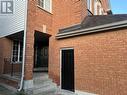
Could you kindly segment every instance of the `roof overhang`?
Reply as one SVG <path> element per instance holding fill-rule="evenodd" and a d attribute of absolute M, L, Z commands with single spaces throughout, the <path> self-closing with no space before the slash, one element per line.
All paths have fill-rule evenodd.
<path fill-rule="evenodd" d="M 64 33 L 58 33 L 56 36 L 57 39 L 60 39 L 72 37 L 82 35 L 94 33 L 106 31 L 108 30 L 122 28 L 127 27 L 127 20 L 122 21 L 118 22 L 102 25 L 100 25 L 95 27 L 83 29 L 75 30 L 77 31 L 72 31 Z"/>
<path fill-rule="evenodd" d="M 39 31 L 35 30 L 34 37 L 34 41 L 35 45 L 48 45 L 49 43 L 49 37 L 51 37 L 51 35 L 50 34 Z"/>
<path fill-rule="evenodd" d="M 24 31 L 21 31 L 7 36 L 6 37 L 12 40 L 23 41 L 24 33 Z"/>

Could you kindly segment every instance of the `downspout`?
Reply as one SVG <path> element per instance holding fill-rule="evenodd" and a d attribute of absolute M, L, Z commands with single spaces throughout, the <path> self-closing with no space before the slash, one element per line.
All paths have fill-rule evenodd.
<path fill-rule="evenodd" d="M 28 6 L 27 8 L 28 4 L 28 0 L 25 0 L 25 9 L 24 22 L 24 32 L 23 45 L 23 58 L 22 67 L 22 71 L 20 83 L 20 87 L 19 87 L 18 91 L 21 91 L 23 87 L 24 79 L 24 70 L 25 62 L 25 58 L 26 44 L 26 39 L 27 25 L 27 10 Z"/>

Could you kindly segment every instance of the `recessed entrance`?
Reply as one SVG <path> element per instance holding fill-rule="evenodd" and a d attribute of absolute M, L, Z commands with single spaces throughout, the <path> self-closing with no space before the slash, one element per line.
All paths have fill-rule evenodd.
<path fill-rule="evenodd" d="M 36 31 L 35 34 L 35 38 L 34 53 L 34 71 L 39 72 L 48 72 L 48 54 L 49 40 L 50 35 L 48 34 Z"/>
<path fill-rule="evenodd" d="M 61 52 L 61 88 L 67 90 L 74 91 L 74 49 L 62 49 Z"/>

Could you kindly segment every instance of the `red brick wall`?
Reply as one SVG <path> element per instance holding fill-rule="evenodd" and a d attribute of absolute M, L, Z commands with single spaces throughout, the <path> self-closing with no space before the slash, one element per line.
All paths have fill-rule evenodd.
<path fill-rule="evenodd" d="M 1 43 L 0 48 L 0 74 L 6 73 L 10 73 L 11 71 L 11 64 L 10 63 L 6 63 L 4 62 L 4 58 L 8 59 L 7 60 L 11 58 L 12 56 L 12 50 L 13 44 L 12 40 L 5 38 L 1 38 L 0 41 L 0 45 Z M 21 71 L 21 64 L 14 64 L 14 72 L 18 72 Z"/>
<path fill-rule="evenodd" d="M 34 34 L 35 30 L 37 30 L 41 32 L 43 32 L 43 24 L 47 26 L 47 33 L 53 36 L 50 38 L 50 47 L 49 51 L 56 46 L 53 45 L 53 47 L 51 44 L 55 44 L 54 41 L 55 41 L 54 38 L 56 34 L 57 33 L 59 28 L 61 28 L 69 26 L 75 24 L 80 23 L 82 20 L 86 15 L 86 2 L 82 4 L 80 0 L 53 0 L 52 13 L 50 13 L 38 7 L 38 2 L 34 0 L 29 0 L 28 5 L 27 29 L 26 49 L 25 64 L 25 79 L 27 80 L 32 79 L 33 68 L 34 44 Z"/>
<path fill-rule="evenodd" d="M 27 80 L 31 80 L 33 76 L 33 66 L 34 58 L 33 60 L 34 56 L 34 31 L 36 24 L 35 25 L 36 13 L 36 1 L 34 0 L 29 0 L 28 3 L 28 9 L 27 24 L 26 39 L 26 48 L 25 52 L 26 50 L 25 57 L 25 70 L 24 79 Z"/>
<path fill-rule="evenodd" d="M 1 59 L 0 64 L 0 74 L 4 73 L 3 72 L 3 40 L 4 39 L 0 38 L 0 61 Z"/>
<path fill-rule="evenodd" d="M 84 18 L 87 14 L 87 10 L 85 9 L 87 9 L 85 0 L 83 2 L 80 0 L 53 0 L 53 32 L 52 34 L 56 33 L 55 34 L 59 31 L 57 30 L 65 27 L 68 27 L 72 25 L 80 23 Z"/>
<path fill-rule="evenodd" d="M 34 57 L 34 36 L 35 30 L 42 32 L 43 32 L 43 25 L 46 25 L 47 29 L 47 33 L 49 33 L 50 34 L 52 30 L 52 14 L 38 7 L 38 3 L 37 0 L 29 0 L 28 5 L 28 9 L 27 24 L 27 28 L 26 43 L 26 49 L 25 64 L 25 80 L 31 80 L 33 77 L 33 73 Z"/>
<path fill-rule="evenodd" d="M 59 68 L 61 68 L 57 65 L 60 63 L 55 63 L 57 62 L 55 61 L 60 59 L 55 57 L 57 56 L 54 56 L 54 51 L 59 48 L 56 47 L 58 47 L 58 43 L 55 37 L 56 34 L 58 33 L 59 29 L 71 26 L 71 25 L 75 25 L 76 24 L 81 23 L 81 22 L 85 17 L 86 15 L 87 17 L 87 13 L 86 0 L 53 0 L 53 13 L 52 11 L 53 15 L 52 28 L 52 34 L 51 32 L 52 37 L 50 37 L 49 50 L 49 73 L 50 77 L 54 78 L 54 81 L 56 78 L 56 81 L 59 85 L 59 79 L 58 81 L 59 77 Z M 59 52 L 56 53 L 59 54 Z M 64 44 L 63 42 L 62 44 Z"/>
<path fill-rule="evenodd" d="M 84 3 L 81 2 L 81 0 L 53 0 L 53 4 L 52 13 L 47 12 L 42 9 L 38 7 L 37 6 L 37 0 L 29 0 L 28 5 L 27 30 L 26 48 L 26 52 L 25 61 L 26 61 L 25 66 L 25 79 L 28 79 L 26 80 L 32 79 L 33 67 L 34 49 L 34 34 L 35 30 L 37 30 L 43 32 L 43 24 L 47 26 L 47 33 L 51 34 L 53 36 L 50 39 L 50 46 L 49 50 L 50 52 L 50 56 L 52 56 L 53 52 L 53 51 L 57 45 L 55 38 L 56 33 L 57 35 L 58 29 L 72 25 L 79 23 L 80 23 L 87 14 L 86 7 L 86 1 L 84 0 Z M 49 64 L 54 63 L 54 57 L 50 57 L 49 60 Z M 51 65 L 50 67 L 49 65 L 50 72 L 48 73 L 52 73 L 53 76 Z M 54 76 L 57 76 L 57 74 L 54 74 Z M 7 53 L 7 55 L 9 54 L 11 53 Z M 7 50 L 7 51 L 11 52 L 8 50 Z M 1 50 L 2 52 L 2 49 Z"/>
<path fill-rule="evenodd" d="M 47 33 L 49 33 L 50 34 L 52 30 L 52 18 L 53 14 L 43 10 L 44 9 L 42 9 L 38 7 L 36 7 L 36 15 L 35 26 L 35 30 L 37 30 L 41 32 L 43 32 L 43 25 L 46 25 L 47 29 Z"/>
<path fill-rule="evenodd" d="M 32 1 L 30 0 L 28 3 L 28 8 L 27 31 L 26 48 L 26 52 L 25 73 L 25 79 L 27 80 L 32 79 L 33 66 L 34 46 L 34 34 L 35 30 L 39 30 L 37 31 L 43 32 L 43 24 L 47 26 L 47 33 L 53 36 L 49 39 L 52 41 L 50 42 L 52 45 L 55 36 L 58 31 L 59 28 L 61 28 L 69 26 L 75 24 L 80 23 L 81 21 L 84 17 L 86 15 L 86 11 L 84 5 L 82 5 L 81 1 L 75 1 L 75 2 L 71 0 L 53 0 L 52 14 L 38 7 L 37 4 L 38 2 L 34 0 Z M 51 45 L 50 49 L 54 48 L 54 46 L 52 47 Z M 53 41 L 52 39 L 53 37 Z M 84 11 L 81 11 L 82 10 Z"/>
<path fill-rule="evenodd" d="M 12 64 L 8 63 L 4 63 L 4 69 L 3 73 L 6 74 L 10 74 L 12 71 Z M 13 73 L 20 72 L 21 72 L 22 64 L 20 63 L 13 63 Z"/>
<path fill-rule="evenodd" d="M 94 93 L 101 95 L 127 95 L 127 69 L 126 70 L 127 64 L 127 57 L 126 59 L 127 53 L 127 38 L 126 40 L 127 34 L 127 29 L 119 29 L 121 30 L 117 30 L 100 33 L 96 33 L 82 36 L 65 39 L 59 40 L 57 40 L 55 44 L 56 44 L 54 49 L 53 47 L 50 55 L 50 65 L 51 75 L 53 75 L 54 79 L 58 84 L 60 80 L 60 48 L 66 48 L 70 47 L 74 48 L 75 58 L 74 63 L 75 61 L 75 88 L 78 90 Z"/>
<path fill-rule="evenodd" d="M 29 0 L 28 5 L 28 11 L 27 28 L 27 34 L 26 45 L 25 68 L 25 79 L 30 80 L 28 79 L 32 79 L 33 66 L 34 46 L 34 34 L 35 30 L 37 30 L 41 32 L 43 32 L 43 24 L 47 26 L 47 33 L 53 36 L 51 38 L 50 36 L 49 49 L 49 73 L 52 77 L 56 78 L 57 77 L 57 79 L 59 75 L 54 73 L 53 69 L 52 64 L 54 64 L 54 58 L 53 53 L 55 49 L 57 46 L 57 41 L 55 40 L 55 36 L 58 32 L 58 29 L 62 28 L 76 24 L 80 23 L 84 18 L 87 14 L 86 5 L 86 0 L 83 1 L 83 4 L 82 1 L 83 0 L 53 0 L 52 13 L 46 12 L 46 11 L 42 9 L 37 6 L 37 1 L 35 0 Z M 54 77 L 55 75 L 56 77 Z"/>
<path fill-rule="evenodd" d="M 66 27 L 68 27 L 75 24 L 81 23 L 82 19 L 87 15 L 86 4 L 86 2 L 82 3 L 81 0 L 53 0 L 53 15 L 52 30 L 52 37 L 50 37 L 49 46 L 49 72 L 50 78 L 51 76 L 54 80 L 56 79 L 57 81 L 54 82 L 57 82 L 59 85 L 58 78 L 59 80 L 59 67 L 57 62 L 56 64 L 56 60 L 60 60 L 54 56 L 54 50 L 56 51 L 58 45 L 56 40 L 55 35 L 57 34 L 59 29 Z M 60 52 L 57 52 L 57 56 L 59 53 Z"/>
<path fill-rule="evenodd" d="M 12 49 L 12 43 L 9 39 L 5 38 L 1 38 L 0 40 L 1 42 L 0 51 L 2 55 L 1 54 L 1 59 L 0 64 L 1 62 L 0 66 L 1 64 L 0 68 L 1 66 L 1 74 L 4 73 L 4 69 L 6 68 L 4 65 L 4 58 L 10 58 L 11 57 Z"/>

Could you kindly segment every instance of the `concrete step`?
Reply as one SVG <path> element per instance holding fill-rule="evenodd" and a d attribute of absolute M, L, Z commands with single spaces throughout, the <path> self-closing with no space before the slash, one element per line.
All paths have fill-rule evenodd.
<path fill-rule="evenodd" d="M 59 95 L 78 95 L 74 92 L 68 91 L 69 90 L 60 89 L 54 94 Z"/>
<path fill-rule="evenodd" d="M 52 84 L 43 85 L 39 85 L 34 87 L 33 93 L 36 94 L 38 94 L 43 95 L 44 93 L 44 95 L 48 93 L 55 93 L 57 91 L 57 87 L 55 83 L 50 83 Z"/>
<path fill-rule="evenodd" d="M 47 83 L 51 83 L 53 81 L 50 79 L 42 79 L 44 80 L 38 79 L 40 80 L 36 80 L 32 81 L 34 82 L 34 84 L 38 85 Z"/>
<path fill-rule="evenodd" d="M 49 78 L 49 76 L 47 75 L 42 75 L 38 76 L 36 76 L 35 75 L 34 80 L 44 80 Z"/>
<path fill-rule="evenodd" d="M 34 72 L 48 72 L 48 68 L 46 67 L 42 67 L 38 68 L 34 68 Z"/>
<path fill-rule="evenodd" d="M 48 93 L 44 93 L 34 94 L 35 95 L 61 95 L 59 94 L 55 94 L 55 92 L 46 92 Z"/>
<path fill-rule="evenodd" d="M 36 73 L 36 75 L 34 77 L 34 83 L 33 94 L 36 95 L 36 94 L 39 95 L 53 95 L 54 94 L 55 95 L 55 93 L 57 90 L 57 85 L 54 83 L 52 81 L 49 77 L 48 74 L 44 74 L 42 75 L 38 73 Z"/>
<path fill-rule="evenodd" d="M 42 84 L 34 84 L 34 89 L 44 88 L 52 85 L 57 87 L 57 86 L 54 82 L 53 84 L 50 80 L 50 82 L 46 82 Z"/>

